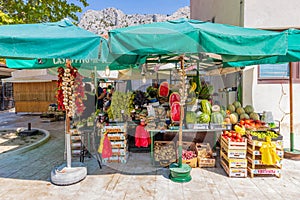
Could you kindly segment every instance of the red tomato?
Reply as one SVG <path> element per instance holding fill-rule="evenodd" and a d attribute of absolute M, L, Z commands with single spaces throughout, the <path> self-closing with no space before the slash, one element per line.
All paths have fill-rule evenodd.
<path fill-rule="evenodd" d="M 233 134 L 232 132 L 232 137 L 234 137 L 235 138 L 237 134 L 235 131 Z"/>

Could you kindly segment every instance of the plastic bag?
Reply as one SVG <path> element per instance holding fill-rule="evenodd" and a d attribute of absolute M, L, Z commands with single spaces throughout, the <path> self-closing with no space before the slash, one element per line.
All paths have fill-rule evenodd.
<path fill-rule="evenodd" d="M 105 134 L 104 137 L 103 145 L 102 154 L 102 158 L 108 158 L 112 156 L 112 147 L 109 139 L 108 138 L 107 134 Z"/>
<path fill-rule="evenodd" d="M 280 162 L 280 157 L 277 155 L 276 150 L 276 144 L 272 143 L 271 139 L 268 135 L 266 138 L 266 142 L 263 143 L 260 149 L 261 154 L 262 154 L 261 158 L 262 164 L 269 165 L 275 165 L 279 160 Z"/>
<path fill-rule="evenodd" d="M 135 138 L 135 146 L 140 147 L 147 147 L 149 146 L 151 142 L 150 139 L 150 135 L 148 131 L 146 131 L 144 126 L 142 125 L 140 125 L 136 127 Z"/>
<path fill-rule="evenodd" d="M 104 137 L 105 136 L 101 137 L 99 145 L 98 152 L 101 154 L 103 150 Z"/>

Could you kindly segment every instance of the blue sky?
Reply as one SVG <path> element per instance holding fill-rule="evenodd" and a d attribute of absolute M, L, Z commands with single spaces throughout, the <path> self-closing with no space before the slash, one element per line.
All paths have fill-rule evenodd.
<path fill-rule="evenodd" d="M 112 7 L 114 7 L 121 10 L 126 14 L 171 14 L 177 10 L 179 8 L 190 5 L 190 0 L 88 0 L 89 6 L 83 9 L 83 13 L 84 12 L 89 9 L 97 10 L 101 10 L 105 8 Z M 78 4 L 76 0 L 69 0 L 67 1 L 72 2 Z M 80 14 L 79 17 L 81 16 Z"/>

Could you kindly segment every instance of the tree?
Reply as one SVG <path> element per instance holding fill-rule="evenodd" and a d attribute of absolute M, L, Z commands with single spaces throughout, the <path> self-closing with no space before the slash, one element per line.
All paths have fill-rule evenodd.
<path fill-rule="evenodd" d="M 78 17 L 76 15 L 77 12 L 82 12 L 82 6 L 85 7 L 89 6 L 87 0 L 76 0 L 77 2 L 76 4 L 70 3 L 66 0 L 13 0 L 15 1 L 9 0 L 0 0 L 0 24 L 27 23 L 55 22 L 67 17 L 75 21 L 78 21 Z M 3 17 L 2 13 L 5 14 Z"/>

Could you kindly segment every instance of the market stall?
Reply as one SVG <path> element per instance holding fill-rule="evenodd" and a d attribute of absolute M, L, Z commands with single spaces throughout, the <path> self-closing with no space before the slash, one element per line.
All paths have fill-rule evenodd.
<path fill-rule="evenodd" d="M 48 72 L 45 68 L 44 70 L 19 70 L 12 72 L 12 77 L 10 78 L 2 79 L 2 83 L 13 83 L 15 110 L 16 113 L 22 112 L 37 113 L 47 112 L 50 104 L 55 104 L 56 102 L 55 93 L 57 77 L 50 74 Z"/>
<path fill-rule="evenodd" d="M 108 62 L 110 70 L 128 67 L 139 67 L 150 64 L 173 63 L 175 67 L 169 81 L 156 82 L 161 86 L 156 87 L 157 94 L 153 95 L 154 89 L 147 91 L 152 98 L 138 98 L 133 105 L 134 95 L 146 97 L 146 94 L 136 91 L 130 91 L 130 93 L 114 93 L 110 107 L 107 111 L 108 118 L 95 112 L 91 121 L 98 119 L 100 131 L 103 137 L 103 141 L 100 140 L 100 148 L 96 151 L 101 153 L 103 158 L 107 158 L 106 162 L 110 162 L 113 153 L 122 154 L 116 156 L 126 156 L 125 149 L 120 149 L 127 145 L 125 137 L 126 129 L 126 121 L 130 120 L 137 124 L 142 130 L 141 138 L 145 139 L 139 144 L 148 142 L 147 137 L 153 134 L 146 135 L 145 131 L 153 133 L 157 130 L 170 130 L 178 133 L 178 144 L 167 143 L 170 148 L 165 148 L 161 145 L 157 145 L 164 149 L 165 158 L 159 157 L 169 165 L 170 161 L 174 162 L 174 151 L 169 149 L 173 146 L 175 150 L 175 164 L 170 165 L 171 177 L 174 181 L 190 181 L 190 165 L 195 166 L 194 160 L 210 159 L 212 155 L 209 147 L 203 153 L 201 148 L 191 150 L 191 145 L 183 145 L 183 134 L 187 130 L 217 130 L 224 134 L 229 124 L 237 124 L 237 118 L 243 114 L 241 110 L 237 117 L 234 113 L 239 106 L 234 106 L 234 112 L 228 114 L 226 105 L 217 105 L 212 101 L 214 93 L 210 83 L 199 78 L 204 68 L 218 70 L 222 67 L 222 61 L 204 52 L 226 55 L 251 56 L 276 56 L 285 55 L 287 47 L 286 33 L 256 30 L 184 19 L 178 20 L 126 28 L 110 31 L 109 43 L 111 50 Z M 72 85 L 70 78 L 74 75 L 68 76 L 69 72 L 61 75 L 66 84 L 61 91 L 67 95 L 63 97 L 62 104 L 67 107 L 66 132 L 70 136 L 70 118 L 74 112 L 74 105 L 70 106 L 68 102 L 74 98 L 72 94 Z M 158 106 L 157 113 L 158 121 L 150 118 L 154 108 Z M 70 144 L 67 144 L 67 155 L 70 155 Z M 67 63 L 67 69 L 73 70 L 71 63 Z M 117 146 L 118 150 L 112 150 L 112 144 Z M 112 123 L 117 126 L 108 127 Z M 120 140 L 113 144 L 112 140 Z M 70 164 L 70 156 L 66 162 Z M 194 74 L 189 79 L 189 73 Z M 114 105 L 114 100 L 119 99 Z M 87 127 L 89 121 L 85 121 Z M 153 107 L 148 109 L 149 104 Z M 117 161 L 123 160 L 118 157 Z M 35 58 L 40 57 L 35 54 Z M 158 149 L 153 149 L 154 153 Z"/>

